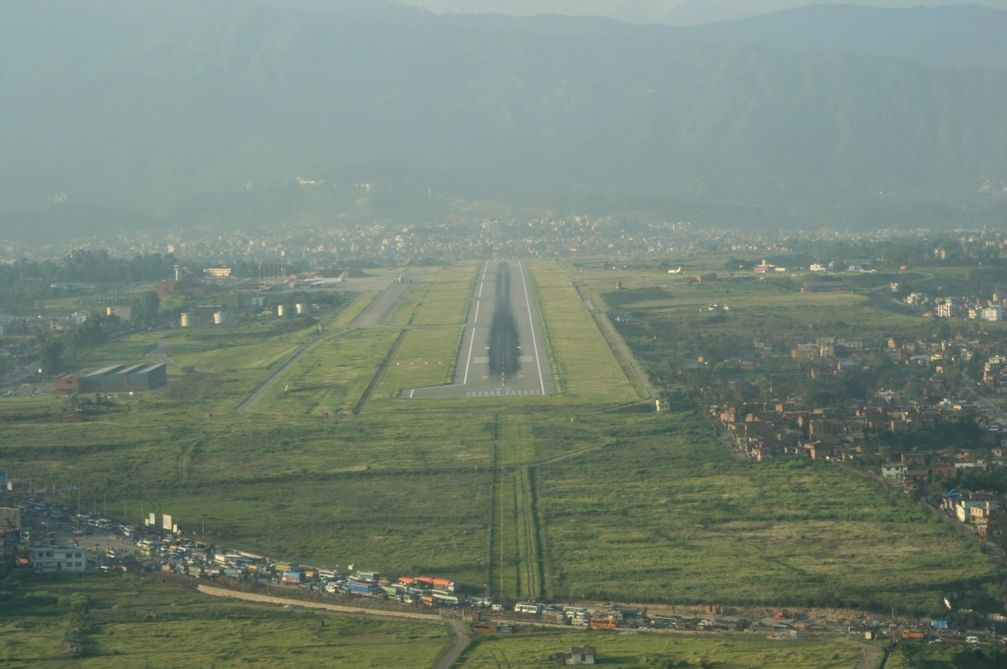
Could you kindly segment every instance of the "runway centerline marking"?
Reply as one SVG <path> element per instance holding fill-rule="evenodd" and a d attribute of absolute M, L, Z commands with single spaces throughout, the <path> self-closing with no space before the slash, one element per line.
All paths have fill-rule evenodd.
<path fill-rule="evenodd" d="M 523 288 L 528 313 L 529 325 L 531 332 L 533 347 L 535 354 L 535 358 L 540 384 L 542 396 L 546 394 L 541 366 L 540 362 L 539 353 L 530 303 L 523 264 L 520 260 L 518 263 L 520 268 Z"/>
<path fill-rule="evenodd" d="M 467 380 L 468 378 L 470 365 L 472 357 L 473 348 L 476 337 L 476 329 L 477 328 L 473 327 L 470 341 L 470 345 L 467 358 L 463 380 L 463 385 L 467 385 Z"/>
<path fill-rule="evenodd" d="M 481 302 L 477 300 L 477 301 L 474 318 L 473 321 L 473 325 L 477 324 L 478 322 L 479 311 Z"/>

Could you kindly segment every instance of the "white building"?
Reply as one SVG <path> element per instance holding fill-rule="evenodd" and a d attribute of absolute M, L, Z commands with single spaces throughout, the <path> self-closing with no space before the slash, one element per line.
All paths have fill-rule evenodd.
<path fill-rule="evenodd" d="M 29 560 L 33 570 L 39 573 L 83 573 L 87 566 L 87 556 L 84 548 L 76 546 L 34 546 L 29 548 Z"/>
<path fill-rule="evenodd" d="M 231 276 L 232 270 L 231 266 L 221 265 L 218 265 L 210 267 L 204 269 L 204 273 L 212 277 L 219 278 L 227 278 Z"/>
<path fill-rule="evenodd" d="M 900 463 L 894 463 L 890 464 L 882 464 L 882 475 L 885 480 L 894 481 L 901 481 L 905 479 L 908 473 L 908 466 Z"/>
<path fill-rule="evenodd" d="M 988 321 L 1000 321 L 1004 320 L 1004 308 L 1000 305 L 988 306 L 982 310 L 982 319 Z"/>

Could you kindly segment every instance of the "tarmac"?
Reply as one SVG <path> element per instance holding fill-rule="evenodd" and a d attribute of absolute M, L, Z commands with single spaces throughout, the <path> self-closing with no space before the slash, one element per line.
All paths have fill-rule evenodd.
<path fill-rule="evenodd" d="M 403 390 L 402 397 L 414 399 L 547 395 L 556 393 L 546 342 L 542 319 L 529 271 L 522 261 L 491 260 L 484 263 L 477 276 L 470 302 L 468 317 L 456 360 L 453 382 L 448 385 Z M 512 375 L 490 374 L 490 334 L 498 297 L 509 300 L 518 335 L 518 370 Z M 498 266 L 502 263 L 509 263 L 511 276 L 509 292 L 499 296 L 496 285 Z"/>

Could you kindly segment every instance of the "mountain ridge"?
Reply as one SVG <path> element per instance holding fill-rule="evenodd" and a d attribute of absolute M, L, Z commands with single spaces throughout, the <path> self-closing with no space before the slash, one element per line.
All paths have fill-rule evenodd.
<path fill-rule="evenodd" d="M 874 53 L 872 49 L 790 48 L 781 37 L 771 45 L 741 44 L 727 31 L 714 36 L 692 29 L 635 26 L 593 19 L 438 16 L 385 3 L 354 11 L 281 10 L 269 3 L 154 3 L 140 11 L 118 0 L 95 3 L 104 13 L 53 0 L 9 12 L 0 25 L 0 80 L 0 97 L 16 130 L 0 141 L 0 209 L 39 209 L 64 192 L 70 201 L 154 211 L 191 200 L 200 194 L 275 187 L 303 176 L 344 184 L 380 180 L 403 191 L 473 199 L 528 197 L 535 194 L 599 194 L 763 209 L 916 206 L 927 202 L 970 206 L 1000 196 L 1007 177 L 1007 147 L 1007 71 Z M 32 38 L 42 25 L 63 45 L 53 50 Z M 810 14 L 797 11 L 759 19 L 776 26 Z M 749 30 L 750 41 L 770 40 Z"/>

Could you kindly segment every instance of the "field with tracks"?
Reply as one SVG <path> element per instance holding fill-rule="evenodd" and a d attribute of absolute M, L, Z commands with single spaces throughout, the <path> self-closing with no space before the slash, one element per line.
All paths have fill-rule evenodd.
<path fill-rule="evenodd" d="M 830 604 L 927 612 L 939 609 L 941 592 L 958 584 L 984 582 L 995 572 L 977 549 L 908 500 L 846 470 L 824 465 L 739 463 L 716 438 L 708 422 L 684 403 L 665 415 L 653 413 L 652 381 L 663 379 L 662 364 L 718 341 L 713 323 L 689 321 L 704 302 L 732 298 L 747 329 L 760 327 L 747 304 L 778 309 L 785 327 L 807 327 L 806 303 L 772 286 L 758 286 L 748 295 L 727 284 L 706 295 L 644 270 L 621 272 L 542 261 L 526 264 L 544 319 L 551 368 L 559 390 L 556 395 L 408 400 L 403 389 L 449 380 L 480 263 L 425 269 L 380 292 L 370 291 L 313 321 L 284 320 L 138 333 L 94 351 L 91 364 L 161 358 L 171 363 L 168 387 L 95 405 L 83 397 L 86 423 L 62 423 L 66 399 L 2 400 L 0 407 L 17 407 L 26 419 L 0 424 L 4 466 L 13 476 L 45 481 L 58 501 L 76 507 L 72 486 L 80 486 L 84 508 L 135 523 L 147 511 L 171 513 L 186 531 L 205 526 L 208 539 L 321 566 L 356 565 L 389 573 L 426 572 L 454 577 L 472 589 L 511 601 L 530 598 L 586 598 L 646 602 Z M 661 350 L 631 337 L 634 356 L 602 319 L 620 311 L 655 312 L 680 334 Z M 833 312 L 856 296 L 840 295 L 812 303 L 812 308 Z M 849 328 L 862 327 L 865 317 L 850 313 Z M 627 288 L 612 291 L 616 274 Z"/>

